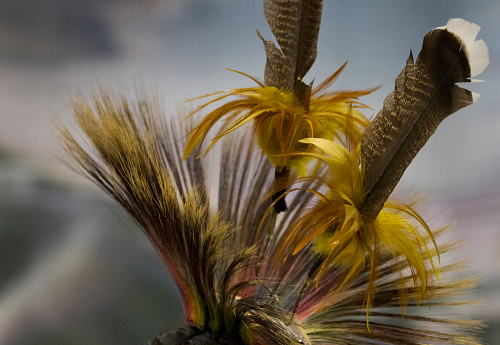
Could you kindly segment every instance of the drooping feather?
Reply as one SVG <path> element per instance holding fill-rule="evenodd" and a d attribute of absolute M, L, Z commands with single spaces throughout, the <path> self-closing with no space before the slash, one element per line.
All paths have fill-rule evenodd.
<path fill-rule="evenodd" d="M 477 95 L 457 85 L 462 82 L 470 82 L 471 78 L 482 72 L 489 62 L 487 47 L 482 40 L 475 41 L 480 26 L 461 19 L 450 19 L 447 25 L 431 31 L 425 36 L 422 49 L 415 62 L 411 53 L 404 68 L 396 79 L 395 88 L 385 99 L 383 108 L 367 128 L 361 139 L 361 156 L 365 170 L 365 189 L 368 194 L 362 208 L 374 218 L 378 213 L 413 159 L 444 119 L 456 111 L 472 103 Z"/>

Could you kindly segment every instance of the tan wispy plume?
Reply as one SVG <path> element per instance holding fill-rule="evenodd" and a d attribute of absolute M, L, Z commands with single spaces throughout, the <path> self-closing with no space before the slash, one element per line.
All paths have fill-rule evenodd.
<path fill-rule="evenodd" d="M 366 265 L 355 278 L 342 285 L 347 271 L 334 265 L 325 271 L 320 283 L 304 285 L 310 278 L 312 269 L 318 266 L 318 256 L 311 250 L 304 250 L 290 257 L 280 270 L 273 269 L 278 245 L 303 210 L 313 205 L 312 194 L 304 191 L 289 193 L 289 210 L 278 217 L 267 217 L 258 235 L 259 224 L 272 202 L 265 197 L 274 180 L 274 169 L 268 161 L 262 161 L 258 152 L 254 150 L 247 156 L 248 148 L 241 136 L 236 139 L 229 136 L 220 156 L 218 198 L 212 205 L 204 184 L 209 173 L 203 162 L 192 158 L 182 161 L 183 138 L 187 132 L 180 129 L 178 119 L 166 120 L 155 98 L 147 94 L 118 94 L 108 89 L 97 89 L 89 99 L 79 97 L 73 102 L 72 111 L 81 131 L 73 133 L 66 126 L 58 125 L 60 140 L 78 170 L 119 202 L 135 219 L 158 252 L 181 291 L 187 325 L 178 331 L 170 330 L 159 335 L 150 344 L 255 344 L 372 344 L 377 341 L 387 344 L 419 344 L 423 343 L 480 344 L 475 334 L 481 326 L 481 322 L 456 320 L 426 315 L 427 305 L 414 309 L 418 302 L 411 297 L 421 286 L 408 277 L 402 278 L 398 272 L 411 269 L 403 254 L 394 255 L 385 251 L 378 257 L 377 294 L 371 308 L 370 333 L 366 327 L 364 301 L 367 288 L 371 283 L 370 264 Z M 441 267 L 442 280 L 427 288 L 430 306 L 447 308 L 445 314 L 465 300 L 460 298 L 474 285 L 474 279 L 448 280 L 448 274 L 460 268 L 459 263 Z M 409 309 L 402 320 L 401 301 L 407 294 Z M 454 244 L 440 243 L 441 254 L 454 249 Z M 305 190 L 319 187 L 312 181 L 302 185 Z M 429 248 L 429 254 L 434 260 L 438 252 Z M 443 229 L 434 232 L 438 242 Z M 423 235 L 423 240 L 429 244 L 430 236 Z M 210 166 L 214 166 L 215 158 L 211 157 Z"/>
<path fill-rule="evenodd" d="M 136 101 L 131 101 L 125 96 L 117 96 L 113 91 L 100 89 L 95 91 L 89 102 L 80 97 L 72 103 L 72 109 L 83 138 L 80 142 L 64 126 L 58 126 L 62 145 L 69 154 L 78 170 L 119 202 L 133 217 L 156 249 L 181 291 L 187 323 L 191 326 L 194 338 L 198 331 L 216 336 L 222 343 L 237 344 L 244 340 L 248 343 L 286 344 L 295 337 L 289 327 L 282 327 L 283 320 L 291 320 L 291 314 L 283 309 L 271 295 L 261 296 L 251 292 L 263 283 L 255 278 L 254 256 L 256 251 L 253 246 L 241 246 L 232 250 L 226 245 L 233 239 L 235 231 L 234 225 L 222 220 L 218 212 L 211 213 L 203 181 L 203 168 L 199 161 L 191 160 L 182 165 L 180 151 L 174 135 L 179 133 L 174 124 L 164 122 L 155 101 L 138 94 Z"/>

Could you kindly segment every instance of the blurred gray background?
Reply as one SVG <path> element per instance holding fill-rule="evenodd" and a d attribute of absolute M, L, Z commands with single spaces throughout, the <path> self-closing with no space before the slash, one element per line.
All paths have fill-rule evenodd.
<path fill-rule="evenodd" d="M 159 259 L 135 225 L 115 203 L 56 159 L 62 154 L 53 137 L 51 118 L 56 116 L 69 124 L 68 101 L 77 93 L 87 94 L 96 83 L 132 89 L 136 86 L 155 87 L 163 97 L 168 116 L 183 115 L 190 106 L 183 103 L 186 99 L 217 90 L 252 85 L 250 80 L 224 69 L 231 68 L 262 78 L 265 62 L 263 45 L 256 35 L 256 28 L 268 39 L 273 38 L 262 14 L 262 1 L 118 0 L 0 0 L 0 344 L 141 344 L 166 328 L 174 329 L 182 323 L 182 309 L 176 291 Z M 410 50 L 417 54 L 425 34 L 432 28 L 446 24 L 448 18 L 461 17 L 482 26 L 479 36 L 488 44 L 491 64 L 479 78 L 487 82 L 468 85 L 470 89 L 481 94 L 480 101 L 448 118 L 411 165 L 402 180 L 403 189 L 427 193 L 442 218 L 456 222 L 453 237 L 463 239 L 462 248 L 455 255 L 456 259 L 469 259 L 468 273 L 483 278 L 474 296 L 487 299 L 485 304 L 466 310 L 469 315 L 486 320 L 489 327 L 484 334 L 485 344 L 500 344 L 500 274 L 498 269 L 500 238 L 500 168 L 499 65 L 500 1 L 347 1 L 326 0 L 318 46 L 318 59 L 305 80 L 320 82 L 349 60 L 347 68 L 334 85 L 334 89 L 361 89 L 382 85 L 381 89 L 362 100 L 374 108 L 369 117 L 380 109 L 384 98 L 394 88 L 394 79 L 403 67 Z"/>

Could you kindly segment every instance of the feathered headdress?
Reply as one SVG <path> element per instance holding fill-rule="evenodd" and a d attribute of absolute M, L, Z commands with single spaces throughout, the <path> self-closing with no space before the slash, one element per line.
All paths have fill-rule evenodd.
<path fill-rule="evenodd" d="M 307 344 L 415 344 L 434 342 L 453 344 L 479 344 L 475 333 L 481 326 L 481 322 L 424 316 L 412 308 L 401 323 L 404 307 L 416 307 L 425 299 L 428 306 L 449 306 L 465 302 L 461 297 L 474 285 L 474 279 L 453 280 L 449 274 L 460 268 L 460 264 L 438 266 L 439 255 L 455 249 L 456 244 L 440 242 L 446 226 L 432 229 L 415 210 L 413 204 L 394 201 L 388 198 L 410 161 L 444 118 L 474 100 L 474 94 L 455 85 L 481 72 L 488 63 L 485 44 L 474 40 L 479 27 L 459 19 L 451 20 L 446 27 L 435 29 L 425 37 L 422 51 L 415 62 L 410 58 L 396 81 L 395 91 L 388 96 L 379 114 L 369 126 L 355 110 L 358 95 L 326 94 L 322 121 L 314 122 L 314 91 L 301 80 L 314 61 L 322 5 L 320 1 L 289 1 L 265 0 L 265 15 L 282 49 L 265 40 L 267 59 L 265 85 L 231 93 L 244 99 L 226 103 L 195 127 L 186 143 L 182 139 L 191 128 L 180 128 L 179 119 L 165 120 L 154 96 L 143 94 L 132 97 L 104 89 L 96 90 L 89 101 L 81 96 L 73 102 L 72 110 L 82 132 L 80 137 L 63 126 L 58 127 L 62 144 L 79 170 L 114 198 L 132 215 L 156 249 L 178 286 L 182 296 L 186 320 L 186 327 L 161 333 L 149 344 L 264 345 Z M 220 156 L 218 198 L 211 198 L 205 186 L 208 174 L 203 161 L 189 154 L 219 118 L 241 113 L 247 111 L 232 125 L 225 124 L 217 139 L 248 121 L 253 121 L 257 133 L 241 130 L 238 137 L 227 135 Z M 276 184 L 276 171 L 281 174 L 303 158 L 318 162 L 312 172 L 305 169 L 297 176 Z M 285 127 L 267 126 L 267 139 L 280 150 L 277 154 L 267 150 L 262 138 L 259 115 Z M 335 134 L 317 136 L 324 122 L 329 129 L 334 117 L 338 123 Z M 286 194 L 290 202 L 279 216 L 273 208 Z M 305 121 L 306 130 L 290 133 L 294 119 Z M 268 161 L 245 139 L 256 137 Z M 348 102 L 333 117 L 336 95 Z M 279 140 L 287 135 L 294 139 L 284 144 Z M 431 278 L 439 271 L 440 282 Z M 211 168 L 218 157 L 210 157 Z M 369 329 L 366 315 L 370 313 Z"/>

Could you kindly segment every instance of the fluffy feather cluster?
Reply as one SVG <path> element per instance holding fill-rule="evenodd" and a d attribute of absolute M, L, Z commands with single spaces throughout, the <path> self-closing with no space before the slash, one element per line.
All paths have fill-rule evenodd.
<path fill-rule="evenodd" d="M 273 268 L 283 235 L 292 231 L 295 219 L 300 219 L 301 210 L 311 207 L 312 195 L 304 190 L 316 187 L 313 181 L 305 182 L 291 200 L 289 210 L 278 218 L 271 216 L 266 218 L 258 235 L 259 224 L 271 205 L 265 197 L 273 183 L 274 174 L 271 163 L 261 161 L 259 153 L 253 152 L 247 159 L 245 141 L 228 138 L 220 160 L 219 198 L 214 204 L 210 204 L 204 182 L 208 176 L 202 162 L 191 157 L 183 162 L 181 154 L 183 132 L 176 122 L 164 122 L 154 97 L 117 96 L 113 91 L 95 91 L 91 101 L 80 98 L 73 103 L 73 110 L 84 139 L 60 126 L 61 141 L 80 171 L 118 201 L 135 219 L 153 244 L 174 278 L 181 292 L 188 326 L 183 330 L 161 334 L 152 344 L 367 344 L 375 340 L 390 344 L 442 341 L 452 344 L 479 344 L 473 333 L 481 327 L 481 322 L 444 319 L 407 313 L 404 325 L 394 322 L 402 317 L 400 306 L 407 291 L 411 294 L 422 289 L 422 280 L 413 282 L 410 277 L 399 275 L 400 270 L 412 269 L 403 252 L 381 252 L 377 259 L 380 269 L 377 276 L 372 278 L 370 264 L 364 265 L 353 278 L 347 280 L 345 267 L 335 265 L 326 270 L 318 284 L 303 284 L 310 281 L 311 268 L 318 264 L 318 257 L 314 250 L 303 250 L 289 257 L 279 270 Z M 453 304 L 474 285 L 474 279 L 446 280 L 426 288 L 432 306 Z M 377 295 L 371 306 L 370 333 L 362 316 L 366 312 L 362 302 L 371 283 L 378 286 Z M 440 267 L 444 278 L 461 265 Z M 455 244 L 442 244 L 441 253 L 454 249 Z M 409 306 L 415 306 L 420 302 L 409 297 L 405 302 Z M 427 324 L 440 325 L 440 330 L 431 329 Z M 430 251 L 431 258 L 436 259 L 437 251 Z M 444 230 L 439 228 L 434 235 L 439 236 Z M 430 243 L 427 235 L 423 240 Z M 301 299 L 297 301 L 300 288 Z"/>
<path fill-rule="evenodd" d="M 211 104 L 224 100 L 229 97 L 236 98 L 223 104 L 205 116 L 201 122 L 191 131 L 184 153 L 184 157 L 188 156 L 196 146 L 204 141 L 210 129 L 224 118 L 223 124 L 215 136 L 207 151 L 225 135 L 248 123 L 253 123 L 253 135 L 260 149 L 277 169 L 295 170 L 302 174 L 306 172 L 306 166 L 309 160 L 289 155 L 294 152 L 312 152 L 313 146 L 298 142 L 302 139 L 317 137 L 340 141 L 346 144 L 358 140 L 362 132 L 369 122 L 358 109 L 368 107 L 358 101 L 359 97 L 369 94 L 377 88 L 360 91 L 346 91 L 326 92 L 345 67 L 345 63 L 341 68 L 313 90 L 307 102 L 308 108 L 304 106 L 293 92 L 268 86 L 257 80 L 242 73 L 256 82 L 259 87 L 234 89 L 206 95 L 200 98 L 219 95 L 216 98 L 200 106 L 192 115 L 196 114 Z M 348 126 L 346 122 L 347 114 L 351 117 L 353 125 Z"/>
<path fill-rule="evenodd" d="M 62 125 L 58 126 L 61 142 L 80 172 L 114 198 L 132 215 L 156 249 L 178 286 L 183 300 L 187 326 L 175 332 L 168 331 L 155 338 L 150 344 L 202 345 L 369 344 L 419 344 L 424 343 L 479 344 L 476 334 L 482 323 L 422 315 L 420 309 L 411 308 L 401 321 L 405 307 L 417 307 L 426 298 L 428 306 L 451 306 L 467 303 L 460 299 L 475 283 L 474 279 L 451 279 L 450 274 L 460 268 L 460 263 L 435 267 L 440 255 L 453 250 L 457 244 L 439 241 L 447 227 L 431 229 L 410 204 L 399 203 L 387 198 L 409 162 L 437 126 L 436 116 L 444 118 L 472 99 L 472 92 L 455 86 L 456 81 L 472 76 L 466 48 L 454 51 L 463 67 L 459 79 L 446 80 L 447 89 L 433 82 L 437 77 L 429 64 L 429 49 L 442 39 L 452 48 L 462 41 L 445 28 L 427 35 L 423 51 L 415 63 L 409 60 L 397 80 L 395 92 L 386 99 L 383 110 L 370 125 L 355 108 L 363 107 L 356 98 L 372 91 L 321 93 L 334 81 L 338 71 L 312 92 L 308 110 L 288 91 L 259 84 L 258 88 L 237 89 L 224 93 L 197 110 L 230 96 L 238 96 L 210 113 L 193 129 L 180 127 L 178 120 L 166 121 L 155 97 L 147 94 L 119 95 L 111 90 L 97 89 L 89 100 L 79 96 L 71 108 L 82 133 L 74 134 Z M 224 116 L 225 120 L 214 141 L 227 140 L 219 158 L 218 199 L 210 196 L 205 186 L 210 175 L 202 162 L 189 155 L 205 138 L 209 130 Z M 285 182 L 289 201 L 288 209 L 278 216 L 269 197 L 277 187 L 274 180 L 276 167 L 301 169 L 302 176 Z M 256 142 L 269 159 L 264 161 L 253 143 L 226 134 L 251 121 L 254 128 L 243 133 Z M 318 162 L 312 172 L 299 168 L 311 160 Z M 383 158 L 382 168 L 374 163 L 379 155 Z M 442 278 L 438 283 L 431 278 L 439 271 Z M 415 115 L 410 125 L 405 121 L 408 114 Z M 218 157 L 211 157 L 212 168 Z M 187 144 L 183 139 L 190 132 Z"/>
<path fill-rule="evenodd" d="M 314 192 L 319 196 L 318 201 L 293 222 L 290 229 L 283 237 L 280 244 L 279 258 L 288 258 L 301 250 L 312 240 L 314 252 L 321 258 L 319 267 L 314 273 L 319 281 L 333 266 L 348 268 L 340 287 L 357 277 L 369 261 L 371 269 L 365 297 L 368 318 L 373 299 L 379 259 L 384 252 L 391 253 L 395 259 L 400 256 L 406 258 L 407 264 L 414 282 L 416 300 L 420 302 L 427 297 L 426 287 L 431 280 L 427 266 L 432 266 L 434 273 L 438 273 L 433 261 L 433 256 L 439 257 L 439 251 L 430 228 L 411 206 L 398 203 L 394 200 L 389 200 L 375 218 L 368 217 L 361 207 L 367 193 L 363 189 L 364 175 L 360 165 L 359 148 L 351 152 L 341 145 L 328 139 L 302 139 L 302 143 L 314 145 L 321 150 L 323 154 L 305 153 L 326 163 L 328 167 L 324 176 L 314 175 L 301 180 L 313 180 L 326 186 L 326 193 Z M 406 300 L 405 283 L 401 283 L 402 301 Z M 436 250 L 432 254 L 428 246 L 430 241 Z M 401 282 L 408 281 L 400 270 Z M 421 229 L 426 233 L 421 235 Z"/>

